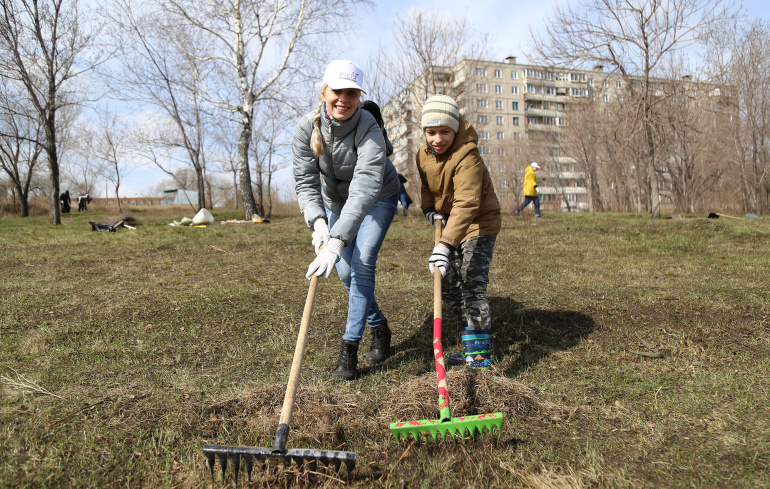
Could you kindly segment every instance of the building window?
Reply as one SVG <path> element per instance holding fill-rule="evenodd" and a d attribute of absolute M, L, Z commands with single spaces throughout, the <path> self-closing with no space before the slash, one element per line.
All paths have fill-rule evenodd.
<path fill-rule="evenodd" d="M 498 147 L 498 155 L 501 156 L 505 156 L 505 148 L 502 147 Z M 501 168 L 500 172 L 505 171 L 505 166 L 501 164 Z"/>
<path fill-rule="evenodd" d="M 516 140 L 521 140 L 521 133 L 517 132 L 516 132 L 514 133 L 513 134 L 513 139 Z"/>
<path fill-rule="evenodd" d="M 503 102 L 499 100 L 497 100 L 496 103 L 496 109 L 501 110 L 503 109 Z"/>
<path fill-rule="evenodd" d="M 528 124 L 532 125 L 536 125 L 540 122 L 539 121 L 538 119 L 534 117 L 530 117 L 529 119 L 528 117 Z"/>
<path fill-rule="evenodd" d="M 512 110 L 517 111 L 519 110 L 519 102 L 515 101 L 513 102 L 512 103 Z"/>
<path fill-rule="evenodd" d="M 513 117 L 513 124 L 514 126 L 518 126 L 520 125 L 519 118 L 520 117 Z"/>
<path fill-rule="evenodd" d="M 518 72 L 516 71 L 511 71 L 510 73 L 511 79 L 515 79 L 514 80 L 518 79 Z"/>
<path fill-rule="evenodd" d="M 486 77 L 486 70 L 482 68 L 476 68 L 475 71 L 475 76 L 478 77 Z"/>
<path fill-rule="evenodd" d="M 577 73 L 573 73 L 571 74 L 570 75 L 570 80 L 573 82 L 585 82 L 586 80 L 586 75 L 584 74 Z"/>
<path fill-rule="evenodd" d="M 487 131 L 481 131 L 477 134 L 479 134 L 479 139 L 482 140 L 489 140 L 490 138 L 490 133 Z"/>
<path fill-rule="evenodd" d="M 500 85 L 495 85 L 495 93 L 500 94 L 502 93 L 502 86 Z"/>
<path fill-rule="evenodd" d="M 485 115 L 478 115 L 477 118 L 477 123 L 480 124 L 487 124 L 488 121 L 488 117 Z"/>
<path fill-rule="evenodd" d="M 571 91 L 571 95 L 574 97 L 584 97 L 588 95 L 587 89 L 576 88 L 572 88 Z"/>
<path fill-rule="evenodd" d="M 517 156 L 521 156 L 521 148 L 515 148 L 514 151 L 514 155 Z"/>
<path fill-rule="evenodd" d="M 609 81 L 608 79 L 604 79 L 602 83 L 602 86 L 606 88 L 607 87 L 609 86 Z"/>
<path fill-rule="evenodd" d="M 476 91 L 479 93 L 487 93 L 487 84 L 479 83 L 477 83 L 476 86 Z"/>
<path fill-rule="evenodd" d="M 497 125 L 503 125 L 504 123 L 504 121 L 503 116 L 498 116 L 497 115 L 496 120 Z"/>
<path fill-rule="evenodd" d="M 500 131 L 498 131 L 497 134 L 497 139 L 499 140 L 503 140 L 504 138 L 504 132 Z"/>
<path fill-rule="evenodd" d="M 501 70 L 494 70 L 494 77 L 496 78 L 500 78 L 502 77 Z"/>
<path fill-rule="evenodd" d="M 515 95 L 518 95 L 518 86 L 512 86 L 511 89 L 511 93 Z"/>
<path fill-rule="evenodd" d="M 477 108 L 487 108 L 488 106 L 488 101 L 486 100 L 477 100 Z"/>
<path fill-rule="evenodd" d="M 616 88 L 620 89 L 621 87 L 622 89 L 622 81 L 618 80 L 616 82 Z"/>
<path fill-rule="evenodd" d="M 604 103 L 605 102 L 609 102 L 609 96 L 608 94 L 604 94 L 602 99 Z"/>
<path fill-rule="evenodd" d="M 479 149 L 479 153 L 482 155 L 488 155 L 490 154 L 490 150 L 489 148 L 484 146 L 480 146 Z"/>

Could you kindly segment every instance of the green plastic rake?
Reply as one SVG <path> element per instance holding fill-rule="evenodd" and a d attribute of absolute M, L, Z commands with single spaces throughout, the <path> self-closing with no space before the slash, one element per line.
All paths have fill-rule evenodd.
<path fill-rule="evenodd" d="M 483 433 L 485 429 L 491 434 L 496 426 L 499 435 L 502 429 L 503 419 L 502 412 L 452 418 L 449 404 L 449 396 L 442 342 L 442 293 L 441 274 L 437 269 L 434 275 L 434 309 L 433 346 L 438 386 L 440 418 L 436 420 L 402 421 L 390 424 L 390 431 L 398 441 L 411 437 L 418 442 L 424 437 L 431 436 L 437 443 L 439 436 L 445 440 L 447 435 L 464 437 L 468 435 L 473 436 Z M 436 220 L 436 228 L 435 245 L 439 243 L 442 231 L 441 220 Z"/>

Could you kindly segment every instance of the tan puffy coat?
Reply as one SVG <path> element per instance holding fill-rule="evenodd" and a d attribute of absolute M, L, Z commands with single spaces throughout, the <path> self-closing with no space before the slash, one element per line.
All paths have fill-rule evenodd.
<path fill-rule="evenodd" d="M 421 194 L 422 200 L 421 206 L 423 210 L 433 207 L 440 213 L 448 217 L 447 224 L 443 231 L 441 241 L 456 248 L 464 241 L 474 236 L 498 234 L 501 227 L 501 207 L 492 184 L 490 176 L 478 149 L 478 136 L 471 124 L 461 117 L 459 129 L 452 145 L 444 154 L 434 155 L 432 150 L 424 143 L 417 155 L 417 166 L 422 184 Z"/>

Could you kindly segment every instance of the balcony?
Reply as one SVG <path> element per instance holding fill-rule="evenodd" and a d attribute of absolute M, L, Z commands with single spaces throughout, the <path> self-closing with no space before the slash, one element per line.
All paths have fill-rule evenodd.
<path fill-rule="evenodd" d="M 530 124 L 528 123 L 526 127 L 528 131 L 529 130 L 537 131 L 552 132 L 561 132 L 561 127 L 556 125 L 538 124 Z"/>
<path fill-rule="evenodd" d="M 561 99 L 556 95 L 547 95 L 545 94 L 528 92 L 523 95 L 525 101 L 528 100 L 551 101 L 556 101 Z"/>
<path fill-rule="evenodd" d="M 535 108 L 525 108 L 525 114 L 528 116 L 551 117 L 558 117 L 560 113 L 554 110 L 550 110 Z"/>

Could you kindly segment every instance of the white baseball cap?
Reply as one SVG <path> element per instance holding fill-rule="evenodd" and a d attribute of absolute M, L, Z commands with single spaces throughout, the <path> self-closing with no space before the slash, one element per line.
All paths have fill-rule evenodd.
<path fill-rule="evenodd" d="M 323 83 L 327 85 L 334 90 L 349 88 L 359 89 L 366 94 L 362 87 L 364 75 L 363 70 L 357 65 L 351 61 L 347 60 L 335 60 L 330 62 L 325 71 L 323 79 Z"/>
<path fill-rule="evenodd" d="M 533 162 L 529 165 L 533 168 L 536 169 L 540 169 L 540 165 L 536 162 Z"/>

